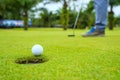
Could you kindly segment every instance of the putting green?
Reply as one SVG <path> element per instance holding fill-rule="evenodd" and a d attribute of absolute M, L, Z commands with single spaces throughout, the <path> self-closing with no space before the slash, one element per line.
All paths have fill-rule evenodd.
<path fill-rule="evenodd" d="M 72 34 L 72 30 L 63 31 L 62 29 L 58 28 L 31 28 L 27 30 L 29 31 L 25 31 L 22 29 L 0 29 L 0 80 L 120 80 L 120 29 L 118 28 L 114 28 L 116 29 L 112 31 L 106 30 L 106 37 L 94 37 L 84 38 L 80 36 L 82 33 L 88 31 L 86 30 L 75 30 L 75 37 L 68 37 L 69 34 Z M 48 59 L 49 59 L 47 62 L 39 64 L 16 64 L 15 61 L 16 59 L 24 57 L 29 57 L 33 56 L 33 55 L 31 51 L 32 46 L 37 43 L 42 45 L 44 49 L 43 57 L 44 55 Z"/>

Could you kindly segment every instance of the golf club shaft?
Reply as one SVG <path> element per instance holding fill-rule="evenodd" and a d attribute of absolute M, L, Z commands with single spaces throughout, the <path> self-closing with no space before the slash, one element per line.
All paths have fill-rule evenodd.
<path fill-rule="evenodd" d="M 79 11 L 76 18 L 73 29 L 73 35 L 75 35 L 75 31 L 74 31 L 76 27 L 77 22 L 80 14 L 80 11 Z"/>

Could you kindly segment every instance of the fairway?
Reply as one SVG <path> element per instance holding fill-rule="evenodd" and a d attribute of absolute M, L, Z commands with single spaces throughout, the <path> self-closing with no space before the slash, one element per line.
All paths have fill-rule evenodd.
<path fill-rule="evenodd" d="M 120 28 L 117 28 L 112 31 L 106 30 L 106 37 L 93 37 L 85 38 L 81 37 L 81 34 L 87 30 L 75 30 L 76 37 L 68 37 L 69 34 L 72 34 L 72 30 L 63 31 L 63 29 L 57 28 L 31 28 L 27 30 L 29 31 L 25 31 L 22 29 L 0 29 L 0 80 L 120 80 Z M 31 49 L 34 44 L 40 44 L 44 47 L 44 51 L 43 55 L 50 60 L 46 61 L 48 62 L 37 64 L 18 64 L 14 62 L 17 58 L 33 56 L 31 50 Z"/>

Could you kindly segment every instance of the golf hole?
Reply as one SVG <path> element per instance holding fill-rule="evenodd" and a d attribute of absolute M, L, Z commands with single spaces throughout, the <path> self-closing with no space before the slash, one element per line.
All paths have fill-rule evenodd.
<path fill-rule="evenodd" d="M 31 57 L 25 57 L 16 59 L 15 62 L 19 64 L 37 64 L 47 62 L 49 60 L 45 57 L 41 56 L 35 56 Z"/>

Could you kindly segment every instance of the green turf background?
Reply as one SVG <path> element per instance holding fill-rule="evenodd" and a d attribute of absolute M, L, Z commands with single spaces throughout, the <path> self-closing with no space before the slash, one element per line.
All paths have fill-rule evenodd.
<path fill-rule="evenodd" d="M 81 37 L 81 34 L 87 30 L 75 30 L 76 37 L 69 37 L 66 35 L 72 34 L 72 30 L 63 31 L 62 29 L 56 28 L 49 29 L 47 28 L 31 28 L 27 31 L 22 30 L 24 29 L 0 29 L 0 80 L 120 80 L 120 29 L 117 28 L 113 31 L 106 30 L 106 37 L 93 37 L 85 38 Z M 44 47 L 44 51 L 43 55 L 47 57 L 50 61 L 40 64 L 16 64 L 15 61 L 18 58 L 28 56 L 33 56 L 31 52 L 31 49 L 34 44 L 40 44 Z"/>

